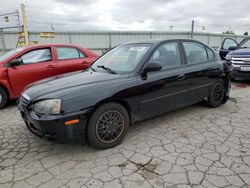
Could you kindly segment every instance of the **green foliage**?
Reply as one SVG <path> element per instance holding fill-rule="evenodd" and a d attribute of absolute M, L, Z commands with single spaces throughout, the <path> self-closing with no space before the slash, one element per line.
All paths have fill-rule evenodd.
<path fill-rule="evenodd" d="M 236 34 L 232 31 L 226 31 L 224 32 L 222 33 L 224 34 Z"/>

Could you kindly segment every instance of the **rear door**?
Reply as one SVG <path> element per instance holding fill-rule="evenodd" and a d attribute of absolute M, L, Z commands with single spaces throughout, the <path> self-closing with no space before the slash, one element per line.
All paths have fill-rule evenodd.
<path fill-rule="evenodd" d="M 220 50 L 219 53 L 222 60 L 225 60 L 226 55 L 232 50 L 237 48 L 238 44 L 239 43 L 235 42 L 237 41 L 231 38 L 225 38 L 223 42 Z"/>
<path fill-rule="evenodd" d="M 11 67 L 8 68 L 8 73 L 10 82 L 13 89 L 16 94 L 19 95 L 23 90 L 26 86 L 33 82 L 52 76 L 56 75 L 56 62 L 55 62 L 53 57 L 52 56 L 52 52 L 50 47 L 46 48 L 33 49 L 16 58 L 21 58 L 23 62 L 22 64 L 17 66 Z"/>
<path fill-rule="evenodd" d="M 74 47 L 70 47 L 56 46 L 55 48 L 57 56 L 57 73 L 60 74 L 81 70 L 83 70 L 87 68 L 92 60 L 89 58 L 88 58 L 86 54 L 79 49 Z"/>
<path fill-rule="evenodd" d="M 183 50 L 185 55 L 186 63 L 185 69 L 186 75 L 186 80 L 188 87 L 187 98 L 188 96 L 187 100 L 191 104 L 193 104 L 203 100 L 204 98 L 208 96 L 211 87 L 216 81 L 221 73 L 221 68 L 219 63 L 215 56 L 215 53 L 211 49 L 204 45 L 198 42 L 192 41 L 184 41 L 182 42 Z"/>

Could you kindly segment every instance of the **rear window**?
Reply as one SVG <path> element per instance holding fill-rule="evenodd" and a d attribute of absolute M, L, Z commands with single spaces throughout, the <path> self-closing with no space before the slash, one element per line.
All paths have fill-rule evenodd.
<path fill-rule="evenodd" d="M 86 57 L 85 54 L 82 53 L 82 52 L 75 48 L 65 47 L 58 47 L 56 48 L 58 59 L 61 60 L 73 59 L 82 58 Z"/>

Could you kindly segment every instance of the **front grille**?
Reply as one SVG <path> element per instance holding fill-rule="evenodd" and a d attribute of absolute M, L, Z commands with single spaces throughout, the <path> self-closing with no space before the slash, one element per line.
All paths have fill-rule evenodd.
<path fill-rule="evenodd" d="M 233 57 L 232 59 L 232 63 L 235 64 L 250 64 L 250 57 Z"/>

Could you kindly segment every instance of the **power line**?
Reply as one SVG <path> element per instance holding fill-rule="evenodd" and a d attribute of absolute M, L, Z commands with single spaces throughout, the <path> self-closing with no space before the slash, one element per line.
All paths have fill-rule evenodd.
<path fill-rule="evenodd" d="M 0 14 L 0 18 L 2 16 L 13 16 L 15 13 L 15 17 L 16 15 L 18 12 L 19 11 L 14 11 L 16 12 L 11 12 L 3 14 Z"/>
<path fill-rule="evenodd" d="M 10 9 L 8 10 L 0 11 L 0 14 L 4 14 L 12 12 L 19 11 L 15 9 Z"/>

